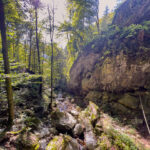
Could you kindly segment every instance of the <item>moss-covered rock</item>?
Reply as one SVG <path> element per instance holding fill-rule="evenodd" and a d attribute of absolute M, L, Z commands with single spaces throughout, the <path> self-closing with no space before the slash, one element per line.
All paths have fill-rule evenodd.
<path fill-rule="evenodd" d="M 126 94 L 119 100 L 118 101 L 119 103 L 129 108 L 134 109 L 138 108 L 139 104 L 139 99 L 137 99 L 137 98 L 132 96 L 128 94 Z"/>
<path fill-rule="evenodd" d="M 59 135 L 61 136 L 56 136 L 53 138 L 54 139 L 50 141 L 46 148 L 46 150 L 80 150 L 80 146 L 77 141 L 77 140 L 74 139 L 67 135 Z"/>
<path fill-rule="evenodd" d="M 54 139 L 50 141 L 46 148 L 46 150 L 65 150 L 65 141 L 63 137 L 61 136 L 57 136 L 53 138 Z"/>
<path fill-rule="evenodd" d="M 91 122 L 92 122 L 96 121 L 99 117 L 100 114 L 99 107 L 91 101 L 90 101 L 88 106 L 87 109 L 87 113 L 89 114 L 89 118 Z"/>
<path fill-rule="evenodd" d="M 129 114 L 131 112 L 130 109 L 129 109 L 123 105 L 119 103 L 111 103 L 112 112 L 115 114 Z"/>
<path fill-rule="evenodd" d="M 81 124 L 86 128 L 86 132 L 87 131 L 93 130 L 93 125 L 99 117 L 100 115 L 99 107 L 97 105 L 90 101 L 88 106 L 85 110 L 80 112 L 78 119 Z"/>
<path fill-rule="evenodd" d="M 90 91 L 85 98 L 86 101 L 91 101 L 95 102 L 99 100 L 99 102 L 102 97 L 102 92 L 94 91 Z"/>
<path fill-rule="evenodd" d="M 85 110 L 80 112 L 78 119 L 78 120 L 82 126 L 87 130 L 85 131 L 89 131 L 93 130 L 93 127 L 91 122 L 89 118 L 88 119 L 89 115 L 89 112 L 86 110 L 88 109 Z"/>

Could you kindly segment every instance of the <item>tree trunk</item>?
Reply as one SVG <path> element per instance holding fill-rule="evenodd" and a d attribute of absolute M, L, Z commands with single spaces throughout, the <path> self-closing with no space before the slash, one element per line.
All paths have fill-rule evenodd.
<path fill-rule="evenodd" d="M 54 14 L 55 16 L 54 9 L 54 5 L 51 12 L 50 11 L 49 5 L 48 7 L 49 21 L 50 26 L 49 29 L 50 33 L 51 47 L 52 52 L 51 59 L 51 101 L 49 105 L 49 109 L 52 109 L 53 95 L 53 51 L 54 47 L 53 43 L 54 33 Z"/>
<path fill-rule="evenodd" d="M 32 45 L 32 29 L 30 29 L 30 46 L 29 59 L 29 63 L 28 68 L 30 72 L 31 69 L 31 57 Z"/>
<path fill-rule="evenodd" d="M 99 17 L 97 13 L 97 17 L 96 24 L 98 33 L 100 34 L 100 28 L 99 21 Z"/>
<path fill-rule="evenodd" d="M 8 112 L 9 116 L 8 121 L 9 125 L 12 125 L 13 124 L 14 114 L 14 110 L 13 97 L 13 93 L 11 83 L 11 78 L 7 76 L 10 74 L 9 58 L 8 57 L 8 48 L 6 34 L 5 16 L 4 9 L 4 5 L 2 0 L 0 0 L 0 28 L 1 32 L 2 44 L 2 50 L 4 62 L 4 68 L 6 76 L 5 82 L 6 84 L 7 99 L 8 101 Z"/>
<path fill-rule="evenodd" d="M 35 11 L 36 23 L 36 43 L 38 58 L 38 63 L 39 75 L 41 75 L 41 67 L 40 64 L 41 66 L 40 59 L 40 55 L 39 44 L 38 31 L 38 20 L 37 7 L 35 7 Z M 40 83 L 39 92 L 40 96 L 42 96 L 42 76 L 38 79 L 40 79 Z"/>
<path fill-rule="evenodd" d="M 52 50 L 51 63 L 51 108 L 52 108 L 53 94 L 53 41 L 51 39 L 51 46 Z"/>
<path fill-rule="evenodd" d="M 25 58 L 24 59 L 25 67 L 26 69 L 27 59 L 26 60 L 27 53 L 27 42 L 26 39 L 24 43 L 24 48 Z"/>
<path fill-rule="evenodd" d="M 96 24 L 98 33 L 100 34 L 100 30 L 99 17 L 99 0 L 98 1 L 98 5 L 96 11 Z"/>

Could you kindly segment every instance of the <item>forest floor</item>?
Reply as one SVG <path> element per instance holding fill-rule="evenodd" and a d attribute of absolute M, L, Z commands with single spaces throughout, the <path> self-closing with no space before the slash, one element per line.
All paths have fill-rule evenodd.
<path fill-rule="evenodd" d="M 65 97 L 59 93 L 53 104 L 53 111 L 55 112 L 55 116 L 57 116 L 57 113 L 67 114 L 70 118 L 63 118 L 64 120 L 59 119 L 59 124 L 55 122 L 49 112 L 36 104 L 34 100 L 26 103 L 22 102 L 15 106 L 15 117 L 14 124 L 12 127 L 11 131 L 7 132 L 3 138 L 0 138 L 0 150 L 16 150 L 18 146 L 23 146 L 28 143 L 23 143 L 19 139 L 21 134 L 25 131 L 33 133 L 33 138 L 38 138 L 40 147 L 41 150 L 45 150 L 48 144 L 54 137 L 59 136 L 66 134 L 75 139 L 80 146 L 80 149 L 86 150 L 88 146 L 87 145 L 88 140 L 93 140 L 93 139 L 86 139 L 86 133 L 88 136 L 89 125 L 94 131 L 93 136 L 95 137 L 94 140 L 99 141 L 101 143 L 105 141 L 106 143 L 107 149 L 117 150 L 117 145 L 109 143 L 116 143 L 111 140 L 115 138 L 113 134 L 110 141 L 110 136 L 107 135 L 109 125 L 113 129 L 120 134 L 126 135 L 132 139 L 136 143 L 140 143 L 141 147 L 138 149 L 145 149 L 150 150 L 150 136 L 148 136 L 146 126 L 144 125 L 139 126 L 136 130 L 132 125 L 126 125 L 123 123 L 119 122 L 119 119 L 113 118 L 107 114 L 99 110 L 100 114 L 100 118 L 96 118 L 97 123 L 92 124 L 84 123 L 86 117 L 85 113 L 89 113 L 89 117 L 93 111 L 94 115 L 97 115 L 97 110 L 96 106 L 92 104 L 92 110 L 90 105 L 86 109 L 79 107 L 76 103 L 77 101 L 73 98 L 69 97 Z M 7 126 L 7 109 L 6 111 L 7 101 L 1 101 L 0 106 L 0 135 Z M 75 134 L 73 128 L 69 126 L 71 126 L 74 119 L 76 123 L 82 125 L 81 134 Z M 67 119 L 70 124 L 64 123 L 65 125 L 60 124 L 61 121 L 66 121 Z M 103 145 L 99 144 L 101 149 L 103 150 Z M 103 140 L 107 137 L 109 140 Z M 121 140 L 122 144 L 124 142 L 129 143 Z M 107 136 L 105 138 L 103 136 Z M 99 149 L 94 148 L 97 150 Z M 99 124 L 100 121 L 100 126 Z M 79 132 L 81 131 L 76 131 Z"/>

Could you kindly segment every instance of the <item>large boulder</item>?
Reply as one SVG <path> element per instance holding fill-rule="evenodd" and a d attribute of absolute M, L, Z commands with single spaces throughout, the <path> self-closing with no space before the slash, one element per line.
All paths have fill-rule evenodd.
<path fill-rule="evenodd" d="M 96 102 L 102 98 L 102 92 L 96 91 L 89 91 L 89 92 L 86 96 L 84 100 L 86 101 L 90 101 L 93 100 L 91 101 Z"/>
<path fill-rule="evenodd" d="M 81 147 L 78 143 L 76 139 L 74 139 L 67 135 L 59 135 L 61 136 L 56 136 L 52 139 L 54 140 L 51 140 L 46 148 L 46 150 L 80 150 Z"/>
<path fill-rule="evenodd" d="M 119 114 L 126 115 L 129 114 L 127 115 L 131 114 L 131 109 L 119 103 L 111 103 L 111 112 L 115 113 L 113 114 Z"/>
<path fill-rule="evenodd" d="M 118 102 L 123 105 L 129 108 L 134 109 L 138 108 L 139 104 L 139 99 L 135 97 L 128 94 L 125 94 Z"/>
<path fill-rule="evenodd" d="M 46 148 L 46 150 L 53 150 L 51 149 L 56 150 L 64 150 L 65 148 L 65 143 L 64 145 L 65 142 L 63 137 L 61 136 L 57 136 L 53 138 L 54 139 L 50 141 Z"/>
<path fill-rule="evenodd" d="M 70 113 L 66 112 L 60 112 L 57 108 L 56 110 L 52 112 L 51 117 L 53 125 L 57 128 L 56 129 L 65 131 L 72 130 L 77 123 L 77 121 Z"/>

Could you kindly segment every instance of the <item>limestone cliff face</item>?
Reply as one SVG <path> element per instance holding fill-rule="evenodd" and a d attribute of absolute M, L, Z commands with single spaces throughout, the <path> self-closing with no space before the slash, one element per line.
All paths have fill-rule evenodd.
<path fill-rule="evenodd" d="M 150 90 L 150 59 L 144 60 L 142 60 L 142 53 L 140 58 L 129 57 L 128 55 L 123 54 L 123 52 L 120 52 L 119 54 L 113 57 L 107 57 L 103 60 L 99 60 L 102 58 L 101 54 L 95 53 L 97 54 L 91 53 L 84 55 L 84 54 L 79 57 L 77 62 L 74 65 L 70 73 L 71 78 L 70 82 L 70 86 L 73 90 L 82 91 L 82 93 L 88 93 L 90 90 L 114 92 L 131 91 L 137 91 L 135 90 L 145 89 Z"/>
<path fill-rule="evenodd" d="M 150 22 L 148 21 L 150 13 L 150 0 L 127 0 L 118 10 L 113 22 L 113 23 L 118 26 L 116 29 L 116 25 L 109 33 L 106 34 L 111 34 L 104 38 L 100 38 L 90 43 L 85 49 L 82 54 L 80 54 L 75 62 L 72 67 L 70 73 L 70 81 L 68 85 L 70 90 L 75 92 L 77 94 L 81 94 L 85 96 L 85 99 L 90 100 L 97 101 L 101 103 L 105 103 L 108 102 L 113 110 L 124 111 L 128 112 L 129 107 L 129 115 L 133 109 L 139 111 L 140 108 L 139 95 L 142 92 L 145 110 L 148 110 L 147 113 L 150 114 L 149 106 L 150 108 L 150 97 L 147 95 L 150 95 Z M 145 18 L 147 26 L 142 23 Z M 139 25 L 130 25 L 133 23 L 139 23 Z"/>
<path fill-rule="evenodd" d="M 150 0 L 126 0 L 124 4 L 123 3 L 119 9 L 117 9 L 116 14 L 114 18 L 113 23 L 114 24 L 121 26 L 126 26 L 128 25 L 141 23 L 144 19 L 145 22 L 145 20 L 149 20 L 150 18 Z"/>

